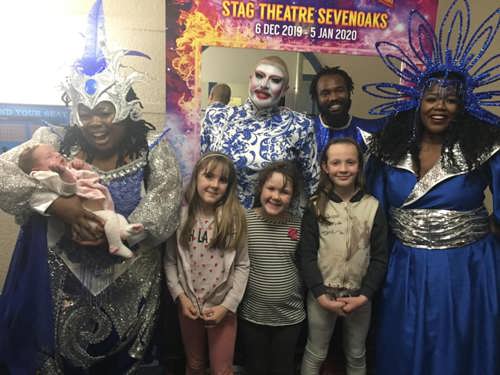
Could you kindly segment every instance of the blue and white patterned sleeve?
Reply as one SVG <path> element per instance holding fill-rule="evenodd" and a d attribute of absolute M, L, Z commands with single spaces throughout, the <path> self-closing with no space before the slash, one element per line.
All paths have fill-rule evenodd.
<path fill-rule="evenodd" d="M 225 107 L 215 107 L 217 106 L 207 108 L 202 124 L 200 136 L 200 149 L 202 154 L 211 151 L 221 151 L 218 142 L 220 141 L 222 129 L 227 122 L 228 113 L 231 107 L 223 106 Z"/>
<path fill-rule="evenodd" d="M 203 154 L 207 152 L 211 143 L 211 131 L 213 128 L 212 117 L 211 112 L 213 112 L 213 109 L 208 108 L 203 119 L 200 135 L 200 148 L 201 154 Z"/>
<path fill-rule="evenodd" d="M 304 190 L 307 198 L 311 197 L 315 192 L 317 188 L 319 180 L 319 164 L 317 161 L 317 147 L 314 126 L 314 121 L 302 115 L 297 117 L 301 125 L 302 132 L 298 146 L 298 156 L 297 161 L 304 178 Z"/>

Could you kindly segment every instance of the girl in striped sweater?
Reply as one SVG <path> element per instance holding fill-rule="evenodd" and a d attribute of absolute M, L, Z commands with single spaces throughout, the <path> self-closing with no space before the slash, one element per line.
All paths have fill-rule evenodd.
<path fill-rule="evenodd" d="M 273 374 L 289 375 L 294 373 L 294 357 L 297 342 L 305 316 L 302 285 L 296 264 L 295 255 L 300 233 L 301 217 L 292 214 L 290 208 L 292 201 L 300 195 L 298 186 L 299 176 L 292 162 L 274 162 L 260 172 L 255 202 L 257 206 L 247 212 L 248 236 L 248 243 L 250 262 L 250 273 L 247 288 L 239 310 L 241 333 L 245 349 L 245 366 L 248 374 L 256 375 Z"/>

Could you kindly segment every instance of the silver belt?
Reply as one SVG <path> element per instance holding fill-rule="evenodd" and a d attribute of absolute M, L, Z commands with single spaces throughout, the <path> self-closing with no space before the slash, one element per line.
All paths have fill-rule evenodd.
<path fill-rule="evenodd" d="M 444 249 L 464 246 L 474 242 L 480 239 L 489 233 L 488 211 L 483 207 L 468 211 L 456 211 L 436 209 L 409 209 L 391 208 L 390 213 L 390 224 L 393 232 L 403 244 L 413 247 L 435 249 Z"/>

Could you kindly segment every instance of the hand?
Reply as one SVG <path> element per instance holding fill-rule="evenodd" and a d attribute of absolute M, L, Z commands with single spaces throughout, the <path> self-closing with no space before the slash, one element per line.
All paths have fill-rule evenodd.
<path fill-rule="evenodd" d="M 181 311 L 182 315 L 189 319 L 195 320 L 198 319 L 198 312 L 196 308 L 193 304 L 185 294 L 181 294 L 178 298 Z"/>
<path fill-rule="evenodd" d="M 344 313 L 343 307 L 345 306 L 345 302 L 341 301 L 330 296 L 326 294 L 323 294 L 317 298 L 317 302 L 319 303 L 321 307 L 334 313 L 341 316 L 345 316 L 345 311 Z"/>
<path fill-rule="evenodd" d="M 203 315 L 202 318 L 208 326 L 209 325 L 216 325 L 220 323 L 224 318 L 229 310 L 227 308 L 221 305 L 217 305 L 209 308 L 207 308 L 203 311 Z"/>
<path fill-rule="evenodd" d="M 83 169 L 89 169 L 87 168 L 86 167 L 86 163 L 81 159 L 76 158 L 71 161 L 70 162 L 70 166 L 73 168 L 78 170 Z"/>
<path fill-rule="evenodd" d="M 368 298 L 364 295 L 360 295 L 356 297 L 341 297 L 337 298 L 337 301 L 340 301 L 345 303 L 344 307 L 341 309 L 347 314 L 348 314 L 354 311 L 368 302 Z"/>
<path fill-rule="evenodd" d="M 68 170 L 63 161 L 60 161 L 56 162 L 51 162 L 48 167 L 50 170 L 58 174 L 63 181 L 67 183 L 76 183 L 76 180 L 72 173 Z"/>
<path fill-rule="evenodd" d="M 49 214 L 53 215 L 64 222 L 72 226 L 73 241 L 83 245 L 98 245 L 104 242 L 104 230 L 103 228 L 104 224 L 103 220 L 83 207 L 80 198 L 77 196 L 73 196 L 69 197 L 60 197 L 55 200 L 47 210 Z"/>
<path fill-rule="evenodd" d="M 63 174 L 66 170 L 66 168 L 61 161 L 51 161 L 48 166 L 48 169 L 54 172 L 59 174 Z"/>

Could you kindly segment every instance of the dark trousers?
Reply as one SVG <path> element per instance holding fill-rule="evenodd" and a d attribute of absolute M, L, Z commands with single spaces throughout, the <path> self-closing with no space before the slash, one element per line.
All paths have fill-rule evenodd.
<path fill-rule="evenodd" d="M 256 324 L 240 319 L 239 326 L 244 347 L 245 358 L 244 361 L 246 373 L 250 375 L 291 375 L 295 374 L 295 361 L 296 347 L 303 323 L 285 326 L 269 326 Z"/>

